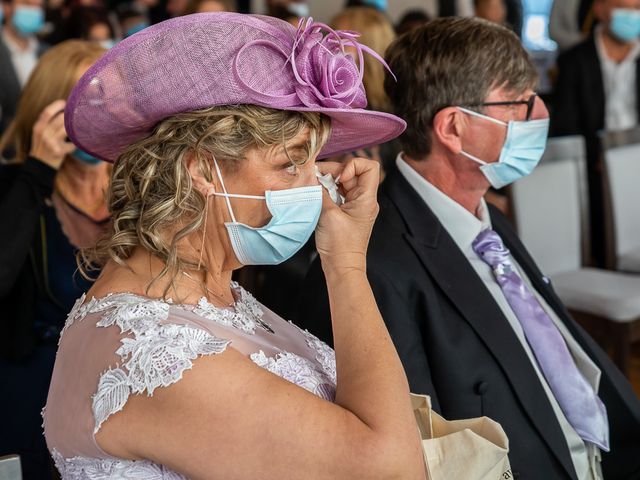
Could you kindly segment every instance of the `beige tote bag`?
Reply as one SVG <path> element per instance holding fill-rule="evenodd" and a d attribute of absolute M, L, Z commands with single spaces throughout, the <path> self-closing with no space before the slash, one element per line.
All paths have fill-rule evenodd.
<path fill-rule="evenodd" d="M 497 422 L 485 417 L 448 421 L 432 410 L 429 396 L 411 394 L 411 399 L 422 441 L 424 456 L 427 468 L 427 479 L 432 480 L 508 480 L 513 478 L 508 457 L 508 439 L 502 428 Z"/>

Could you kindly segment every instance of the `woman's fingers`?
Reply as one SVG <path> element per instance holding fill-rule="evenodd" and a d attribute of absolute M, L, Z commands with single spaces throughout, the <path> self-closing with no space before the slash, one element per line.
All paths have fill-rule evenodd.
<path fill-rule="evenodd" d="M 343 163 L 333 162 L 317 162 L 316 165 L 322 174 L 330 173 L 333 177 L 337 179 L 344 192 L 347 193 L 358 185 L 362 186 L 367 190 L 372 188 L 376 190 L 379 183 L 380 167 L 378 163 L 365 158 L 352 158 Z"/>
<path fill-rule="evenodd" d="M 51 135 L 57 139 L 64 140 L 66 139 L 67 135 L 64 124 L 64 114 L 62 113 L 52 119 L 49 123 L 46 129 L 50 131 Z"/>
<path fill-rule="evenodd" d="M 380 167 L 377 162 L 362 158 L 353 158 L 345 163 L 344 168 L 340 176 L 340 183 L 344 189 L 347 195 L 356 188 L 360 189 L 364 192 L 370 192 L 375 193 L 379 184 Z"/>
<path fill-rule="evenodd" d="M 31 142 L 30 155 L 55 169 L 59 168 L 66 155 L 74 150 L 75 146 L 67 140 L 67 134 L 64 127 L 64 108 L 67 103 L 63 100 L 56 100 L 47 106 L 41 113 L 33 128 Z"/>
<path fill-rule="evenodd" d="M 37 121 L 42 123 L 47 124 L 59 114 L 63 112 L 66 104 L 66 100 L 56 100 L 47 106 L 41 113 Z"/>

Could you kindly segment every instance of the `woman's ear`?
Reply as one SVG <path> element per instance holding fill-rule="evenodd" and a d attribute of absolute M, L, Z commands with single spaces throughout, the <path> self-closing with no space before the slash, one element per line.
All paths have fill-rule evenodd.
<path fill-rule="evenodd" d="M 433 120 L 433 140 L 439 144 L 443 148 L 454 154 L 459 154 L 462 149 L 462 142 L 461 138 L 466 126 L 464 116 L 460 110 L 456 107 L 448 107 L 437 112 Z"/>
<path fill-rule="evenodd" d="M 215 177 L 209 180 L 200 167 L 196 154 L 193 150 L 189 150 L 185 155 L 184 159 L 185 165 L 191 177 L 193 185 L 197 189 L 206 197 L 210 196 L 217 191 L 216 181 Z"/>

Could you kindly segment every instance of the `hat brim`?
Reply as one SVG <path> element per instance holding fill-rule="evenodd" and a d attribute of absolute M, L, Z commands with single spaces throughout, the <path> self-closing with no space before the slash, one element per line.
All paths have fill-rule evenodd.
<path fill-rule="evenodd" d="M 398 117 L 389 113 L 359 109 L 350 109 L 352 110 L 323 108 L 297 108 L 291 110 L 317 112 L 326 115 L 332 119 L 331 124 L 332 128 L 331 135 L 319 154 L 317 159 L 322 159 L 332 157 L 381 144 L 389 141 L 399 136 L 406 129 L 406 122 Z"/>
<path fill-rule="evenodd" d="M 337 156 L 364 148 L 375 146 L 389 141 L 399 136 L 406 128 L 406 122 L 397 116 L 388 113 L 361 109 L 353 109 L 349 110 L 330 108 L 294 107 L 296 108 L 284 108 L 283 110 L 313 112 L 324 114 L 331 119 L 331 135 L 321 150 L 317 158 L 324 159 Z M 95 157 L 114 164 L 117 158 L 106 157 L 93 149 L 90 145 L 85 145 L 76 137 L 73 142 L 83 151 Z M 151 132 L 141 132 L 139 140 L 146 138 Z M 125 150 L 128 145 L 123 145 L 120 153 Z"/>

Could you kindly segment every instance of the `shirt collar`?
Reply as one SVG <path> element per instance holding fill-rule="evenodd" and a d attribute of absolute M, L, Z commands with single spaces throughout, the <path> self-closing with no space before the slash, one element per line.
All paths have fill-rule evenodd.
<path fill-rule="evenodd" d="M 5 44 L 12 55 L 19 55 L 36 54 L 38 47 L 38 43 L 37 39 L 33 36 L 27 37 L 28 44 L 27 48 L 24 50 L 19 47 L 6 32 L 6 29 L 0 29 Z"/>
<path fill-rule="evenodd" d="M 633 43 L 633 47 L 622 62 L 618 63 L 613 60 L 607 55 L 603 40 L 603 29 L 602 25 L 597 25 L 594 31 L 594 35 L 597 53 L 601 62 L 613 65 L 621 65 L 635 61 L 640 54 L 640 43 L 637 39 Z"/>
<path fill-rule="evenodd" d="M 476 217 L 458 203 L 445 194 L 419 174 L 403 159 L 402 151 L 397 157 L 396 164 L 400 172 L 412 187 L 433 212 L 461 250 L 465 251 L 471 247 L 472 243 L 481 231 L 491 228 L 491 221 L 485 200 L 481 198 Z"/>

